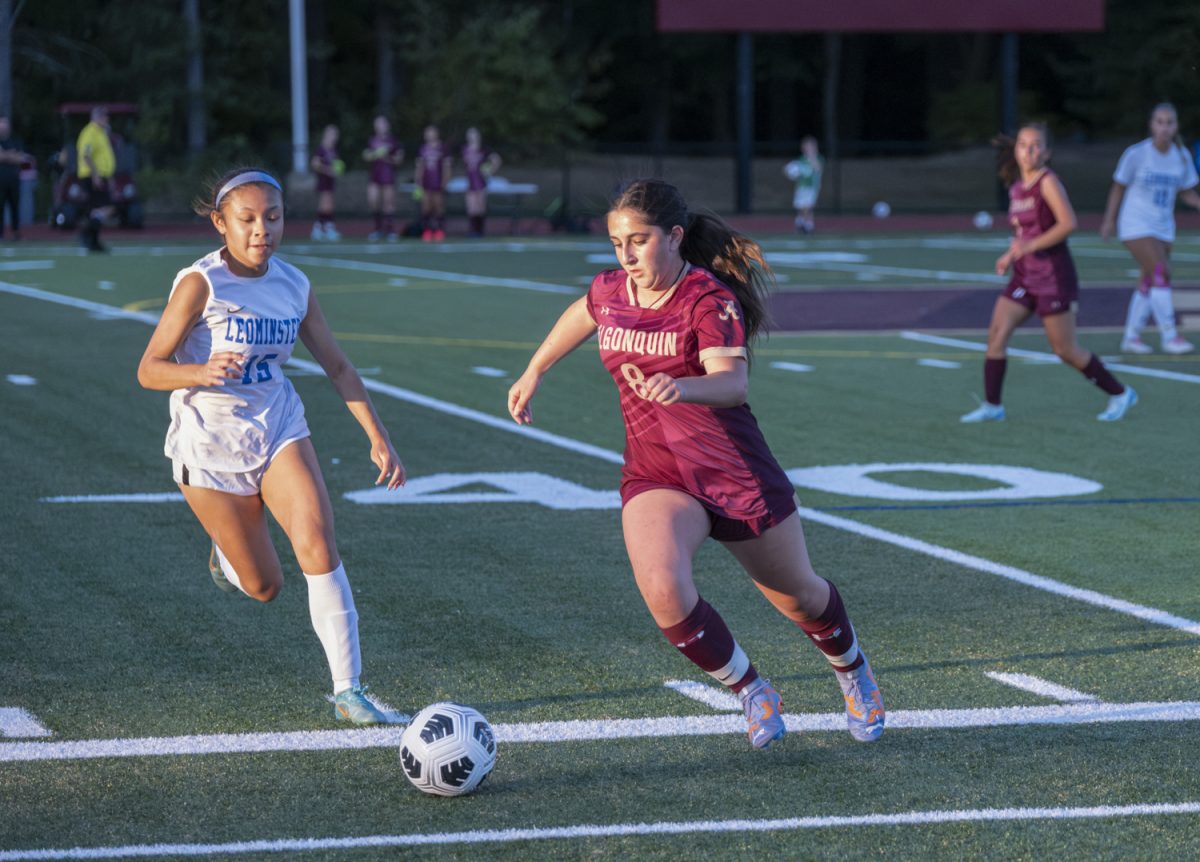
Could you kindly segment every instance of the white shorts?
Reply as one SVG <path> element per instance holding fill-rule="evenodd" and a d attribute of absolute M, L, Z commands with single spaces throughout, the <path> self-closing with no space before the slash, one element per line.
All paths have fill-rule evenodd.
<path fill-rule="evenodd" d="M 818 194 L 818 190 L 809 188 L 800 188 L 794 191 L 793 206 L 797 210 L 810 209 L 814 207 Z"/>
<path fill-rule="evenodd" d="M 289 445 L 310 436 L 306 434 L 282 440 L 273 450 L 265 462 L 256 469 L 246 472 L 233 472 L 211 471 L 189 467 L 179 460 L 172 461 L 174 479 L 177 484 L 193 487 L 209 489 L 240 496 L 254 496 L 260 493 L 263 476 L 275 457 Z"/>

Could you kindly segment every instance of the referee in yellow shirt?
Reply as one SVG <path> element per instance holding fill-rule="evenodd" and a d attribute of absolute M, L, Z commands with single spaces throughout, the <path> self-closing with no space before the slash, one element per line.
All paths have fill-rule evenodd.
<path fill-rule="evenodd" d="M 110 189 L 116 166 L 116 160 L 109 134 L 109 118 L 107 109 L 99 104 L 91 110 L 90 121 L 82 130 L 77 140 L 77 175 L 84 190 L 87 194 L 89 211 L 80 235 L 83 245 L 91 252 L 102 252 L 108 250 L 100 242 L 99 237 L 102 221 L 112 213 Z"/>

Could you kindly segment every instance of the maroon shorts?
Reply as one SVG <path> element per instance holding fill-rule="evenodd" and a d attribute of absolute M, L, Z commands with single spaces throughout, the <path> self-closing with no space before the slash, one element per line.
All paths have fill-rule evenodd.
<path fill-rule="evenodd" d="M 1055 292 L 1034 294 L 1017 284 L 1014 280 L 1010 280 L 1002 295 L 1034 312 L 1041 318 L 1077 310 L 1078 302 L 1078 284 L 1058 288 Z"/>
<path fill-rule="evenodd" d="M 335 178 L 326 174 L 320 173 L 316 173 L 316 192 L 333 192 L 335 188 Z"/>
<path fill-rule="evenodd" d="M 768 510 L 766 514 L 748 519 L 732 518 L 714 509 L 682 488 L 647 479 L 622 480 L 620 492 L 623 506 L 633 498 L 643 492 L 660 488 L 677 491 L 693 496 L 706 509 L 710 523 L 709 537 L 721 542 L 743 541 L 755 538 L 781 523 L 793 514 L 797 509 L 794 490 L 790 496 L 774 495 L 763 498 Z"/>

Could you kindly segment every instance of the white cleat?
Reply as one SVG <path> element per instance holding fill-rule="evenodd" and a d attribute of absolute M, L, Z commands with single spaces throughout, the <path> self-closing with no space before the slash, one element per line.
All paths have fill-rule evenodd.
<path fill-rule="evenodd" d="M 1162 343 L 1162 350 L 1166 353 L 1174 355 L 1180 355 L 1190 353 L 1195 350 L 1195 345 L 1179 336 L 1175 337 Z"/>
<path fill-rule="evenodd" d="M 1146 355 L 1153 352 L 1153 348 L 1137 337 L 1130 339 L 1126 339 L 1121 342 L 1120 349 L 1122 353 L 1126 353 L 1142 355 Z"/>
<path fill-rule="evenodd" d="M 1005 418 L 1005 410 L 1003 405 L 995 405 L 988 402 L 983 402 L 974 410 L 960 417 L 960 422 L 965 423 L 976 423 L 994 421 L 1003 421 Z"/>
<path fill-rule="evenodd" d="M 1129 409 L 1137 403 L 1138 399 L 1137 393 L 1127 384 L 1123 393 L 1111 396 L 1105 410 L 1096 417 L 1100 421 L 1116 421 L 1121 419 Z"/>

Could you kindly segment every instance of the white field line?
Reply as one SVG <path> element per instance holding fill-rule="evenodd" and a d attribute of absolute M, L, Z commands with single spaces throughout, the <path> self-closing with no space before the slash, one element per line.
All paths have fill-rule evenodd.
<path fill-rule="evenodd" d="M 1156 609 L 1112 597 L 1092 590 L 1076 587 L 1020 569 L 857 522 L 829 513 L 802 507 L 798 509 L 803 517 L 852 533 L 907 549 L 968 568 L 1002 577 L 1064 597 L 1132 616 L 1160 625 L 1200 636 L 1200 622 L 1181 617 Z"/>
<path fill-rule="evenodd" d="M 841 263 L 833 261 L 812 261 L 803 263 L 780 263 L 782 267 L 820 271 L 830 271 L 856 273 L 868 273 L 880 276 L 893 276 L 917 279 L 933 279 L 938 281 L 995 284 L 1005 283 L 1008 279 L 992 274 L 973 272 L 963 272 L 859 263 Z M 769 262 L 772 257 L 768 255 Z"/>
<path fill-rule="evenodd" d="M 742 708 L 738 698 L 723 688 L 719 689 L 701 682 L 686 680 L 667 680 L 663 685 L 673 690 L 684 696 L 720 711 L 742 712 Z"/>
<path fill-rule="evenodd" d="M 297 731 L 84 740 L 52 742 L 0 742 L 0 762 L 63 761 L 110 758 L 364 749 L 399 746 L 403 727 L 395 726 L 339 730 Z M 1052 726 L 1140 722 L 1169 722 L 1200 721 L 1200 702 L 1167 701 L 1119 704 L 1085 703 L 975 709 L 889 710 L 886 721 L 889 730 L 932 730 L 1018 726 Z M 745 718 L 739 714 L 531 722 L 493 725 L 497 741 L 505 744 L 570 742 L 719 735 L 743 735 L 746 731 Z M 846 732 L 845 713 L 785 714 L 786 727 L 792 733 Z"/>
<path fill-rule="evenodd" d="M 988 671 L 984 675 L 1006 685 L 1064 703 L 1099 703 L 1100 699 L 1092 695 L 1050 682 L 1032 675 L 1011 673 L 994 672 Z"/>
<path fill-rule="evenodd" d="M 723 833 L 756 833 L 838 828 L 917 826 L 925 825 L 1050 820 L 1081 820 L 1200 814 L 1200 801 L 1107 806 L 1001 808 L 911 811 L 882 814 L 817 816 L 771 819 L 739 819 L 598 824 L 482 830 L 454 832 L 381 835 L 334 838 L 277 839 L 209 844 L 149 844 L 82 848 L 19 850 L 0 850 L 0 862 L 25 862 L 35 860 L 107 859 L 125 857 L 188 856 L 210 856 L 255 853 L 294 853 L 364 848 L 502 844 L 532 841 Z"/>
<path fill-rule="evenodd" d="M 980 571 L 997 575 L 1062 596 L 1130 615 L 1146 621 L 1200 635 L 1200 623 L 1173 615 L 1160 610 L 1104 595 L 1095 591 L 1077 588 L 1049 578 L 826 513 L 801 507 L 802 516 L 832 527 L 881 541 Z M 510 420 L 457 405 L 367 378 L 363 383 L 368 390 L 497 429 L 520 435 L 615 464 L 624 464 L 620 453 L 527 426 L 519 426 Z M 156 324 L 157 316 L 104 305 L 48 292 L 0 282 L 0 290 L 123 318 Z M 320 365 L 293 357 L 288 364 L 309 371 L 321 372 Z"/>
<path fill-rule="evenodd" d="M 1106 363 L 1108 368 L 1127 374 L 1171 380 L 1196 384 L 1200 384 L 1200 375 L 1196 375 L 1118 363 Z M 900 337 L 908 340 L 937 345 L 955 347 L 982 352 L 986 351 L 986 344 L 978 342 L 910 331 L 902 331 Z M 1054 354 L 1009 347 L 1007 352 L 1012 355 L 1041 362 L 1061 362 Z"/>
<path fill-rule="evenodd" d="M 387 264 L 336 258 L 328 258 L 312 255 L 293 255 L 283 254 L 284 259 L 297 264 L 344 270 L 376 273 L 484 286 L 495 286 L 577 296 L 581 294 L 581 290 L 577 287 L 519 279 L 502 278 Z"/>
<path fill-rule="evenodd" d="M 13 260 L 0 262 L 0 271 L 19 271 L 46 270 L 54 268 L 55 264 L 54 261 L 46 260 Z"/>

